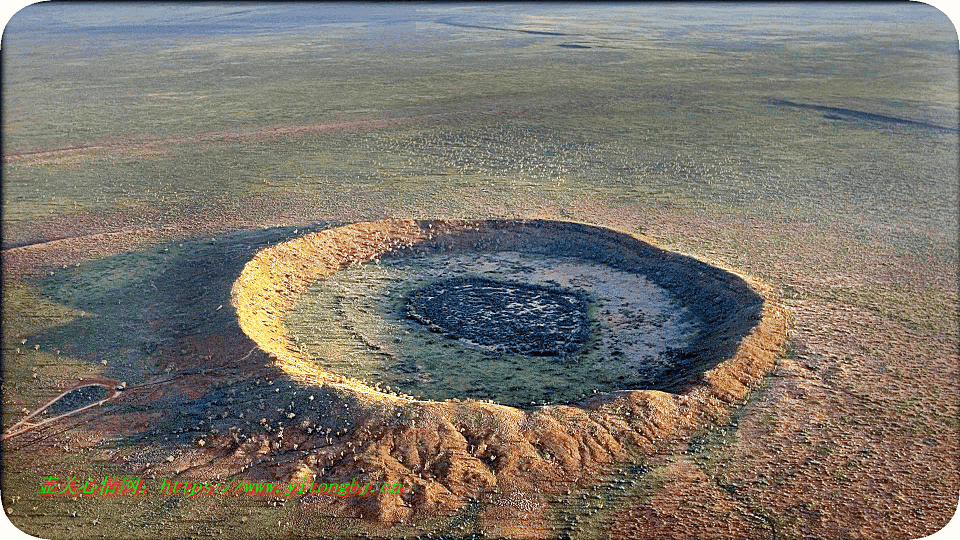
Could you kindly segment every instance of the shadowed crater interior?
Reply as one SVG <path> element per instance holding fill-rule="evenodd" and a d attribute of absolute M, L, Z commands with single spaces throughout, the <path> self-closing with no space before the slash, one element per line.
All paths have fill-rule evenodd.
<path fill-rule="evenodd" d="M 589 338 L 588 319 L 586 308 L 587 298 L 581 292 L 534 284 L 499 281 L 484 278 L 457 277 L 435 281 L 409 294 L 407 301 L 407 314 L 434 331 L 494 354 L 512 354 L 530 356 L 569 356 L 577 353 Z"/>

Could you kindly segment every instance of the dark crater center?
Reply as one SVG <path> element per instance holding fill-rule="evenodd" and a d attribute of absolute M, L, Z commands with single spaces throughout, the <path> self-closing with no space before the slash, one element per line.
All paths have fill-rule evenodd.
<path fill-rule="evenodd" d="M 408 294 L 406 310 L 409 316 L 434 331 L 494 354 L 504 354 L 534 356 L 568 356 L 578 354 L 590 336 L 587 308 L 589 298 L 582 292 L 557 287 L 470 277 L 456 277 L 435 281 Z"/>

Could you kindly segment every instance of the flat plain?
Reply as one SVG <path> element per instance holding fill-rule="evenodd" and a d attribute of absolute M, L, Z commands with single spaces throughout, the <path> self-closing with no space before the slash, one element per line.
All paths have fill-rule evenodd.
<path fill-rule="evenodd" d="M 220 537 L 239 530 L 256 537 L 919 538 L 944 527 L 958 506 L 958 35 L 944 15 L 923 5 L 819 6 L 816 14 L 780 5 L 422 6 L 31 6 L 12 21 L 3 39 L 3 507 L 22 531 L 48 538 Z M 431 365 L 437 395 L 460 416 L 410 440 L 381 420 L 392 408 L 363 404 L 320 384 L 314 387 L 292 377 L 241 330 L 230 290 L 259 250 L 356 221 L 514 219 L 587 223 L 642 237 L 661 247 L 769 283 L 790 318 L 774 368 L 724 413 L 673 435 L 642 434 L 649 446 L 579 446 L 567 456 L 544 448 L 567 447 L 527 437 L 531 453 L 500 464 L 489 448 L 506 448 L 515 432 L 492 422 L 514 417 L 473 414 L 480 401 L 518 405 L 527 386 L 490 378 L 489 369 L 450 371 L 442 358 L 451 349 L 400 335 L 395 354 Z M 380 342 L 392 339 L 400 304 L 375 296 L 458 264 L 467 273 L 482 273 L 483 258 L 448 257 L 362 265 L 320 282 L 287 320 L 306 348 L 348 363 L 351 354 L 372 357 L 355 331 Z M 39 481 L 48 476 L 291 479 L 403 473 L 414 488 L 401 500 L 39 496 Z M 518 369 L 520 380 L 539 376 L 533 400 L 517 417 L 564 424 L 549 402 L 600 408 L 617 383 L 589 373 L 589 362 L 564 380 L 535 361 Z M 565 264 L 564 279 L 603 279 L 570 263 L 509 256 L 497 279 L 557 280 L 548 272 Z M 398 370 L 370 361 L 336 371 L 401 393 L 418 386 Z M 603 361 L 625 340 L 641 341 L 627 329 L 595 346 Z M 444 429 L 478 425 L 460 448 Z M 536 462 L 545 472 L 512 481 L 503 471 L 526 471 Z M 479 363 L 484 355 L 460 345 L 456 352 Z M 397 427 L 420 421 L 398 408 Z M 341 310 L 325 312 L 336 288 Z M 395 436 L 394 449 L 372 456 Z"/>

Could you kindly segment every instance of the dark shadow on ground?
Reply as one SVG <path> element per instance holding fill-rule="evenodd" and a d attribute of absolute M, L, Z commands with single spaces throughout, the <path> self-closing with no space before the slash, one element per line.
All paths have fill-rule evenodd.
<path fill-rule="evenodd" d="M 259 250 L 339 223 L 319 223 L 307 226 L 282 227 L 165 243 L 145 249 L 84 262 L 31 281 L 31 285 L 51 300 L 83 311 L 88 315 L 31 337 L 41 348 L 93 363 L 106 362 L 102 375 L 130 384 L 124 394 L 129 397 L 111 403 L 112 414 L 162 412 L 162 416 L 144 427 L 145 431 L 118 440 L 119 445 L 137 442 L 180 444 L 193 438 L 196 433 L 222 427 L 225 432 L 238 417 L 225 413 L 245 406 L 268 410 L 262 415 L 275 423 L 283 414 L 263 404 L 295 394 L 297 386 L 278 369 L 250 369 L 265 364 L 265 358 L 253 353 L 255 346 L 240 329 L 230 300 L 231 288 L 244 266 Z M 306 410 L 315 405 L 343 401 L 346 397 L 317 390 L 309 403 L 307 391 L 297 396 L 298 404 Z M 332 415 L 327 425 L 342 429 L 342 420 Z M 69 400 L 59 400 L 51 410 L 67 407 Z"/>
<path fill-rule="evenodd" d="M 89 315 L 67 324 L 41 333 L 33 337 L 43 348 L 93 362 L 107 361 L 106 376 L 135 383 L 145 375 L 144 365 L 157 362 L 160 350 L 176 346 L 184 339 L 239 329 L 230 299 L 231 287 L 246 263 L 263 248 L 330 225 L 317 224 L 309 227 L 286 227 L 232 233 L 216 238 L 208 238 L 166 243 L 143 250 L 123 253 L 66 268 L 32 284 L 42 293 L 54 301 L 82 310 Z"/>
<path fill-rule="evenodd" d="M 819 111 L 823 113 L 825 119 L 850 122 L 867 122 L 882 125 L 898 125 L 926 129 L 943 133 L 954 133 L 958 131 L 957 127 L 946 127 L 927 122 L 908 119 L 853 109 L 794 102 L 778 99 L 770 99 L 769 104 L 777 106 Z"/>

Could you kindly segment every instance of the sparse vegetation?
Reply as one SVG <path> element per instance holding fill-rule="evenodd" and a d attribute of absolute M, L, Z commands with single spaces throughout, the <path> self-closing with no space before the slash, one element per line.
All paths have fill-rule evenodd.
<path fill-rule="evenodd" d="M 14 25 L 4 34 L 3 181 L 3 420 L 5 429 L 80 379 L 102 378 L 130 384 L 115 401 L 4 441 L 3 505 L 14 524 L 48 538 L 229 536 L 239 530 L 256 537 L 469 535 L 495 537 L 907 538 L 932 534 L 953 516 L 958 488 L 957 225 L 957 131 L 957 109 L 956 32 L 940 13 L 923 5 L 819 6 L 814 15 L 782 5 L 697 6 L 695 21 L 688 6 L 494 8 L 430 5 L 413 14 L 307 27 L 260 16 L 298 7 L 242 6 L 209 20 L 190 7 L 124 34 L 109 6 L 57 4 L 27 9 L 74 9 L 56 33 Z M 457 397 L 441 409 L 407 410 L 393 398 L 367 402 L 334 385 L 312 386 L 282 370 L 238 328 L 229 290 L 246 263 L 263 248 L 340 224 L 383 219 L 560 219 L 648 235 L 658 246 L 763 279 L 790 315 L 790 347 L 765 383 L 747 375 L 767 368 L 717 373 L 711 382 L 731 391 L 702 411 L 707 430 L 689 441 L 657 439 L 692 409 L 665 393 L 609 401 L 588 391 L 585 413 L 553 404 L 515 417 L 494 405 Z M 398 507 L 313 506 L 272 501 L 43 499 L 36 496 L 37 469 L 82 475 L 193 475 L 207 480 L 240 469 L 250 478 L 410 476 L 411 498 Z M 391 342 L 377 325 L 384 314 L 358 296 L 323 316 L 324 336 L 371 357 L 412 341 Z M 382 366 L 357 366 L 356 377 L 407 393 L 387 355 Z M 439 357 L 456 351 L 437 339 L 414 345 Z M 525 373 L 504 382 L 497 392 L 524 394 Z M 196 20 L 252 24 L 223 34 Z M 612 359 L 635 348 L 598 341 Z M 590 317 L 618 317 L 617 306 L 598 306 Z M 625 494 L 612 505 L 594 497 L 611 489 Z M 344 271 L 372 276 L 390 264 Z M 781 353 L 745 347 L 747 358 Z M 649 468 L 642 473 L 615 472 L 631 464 Z M 269 353 L 286 355 L 286 340 Z"/>

